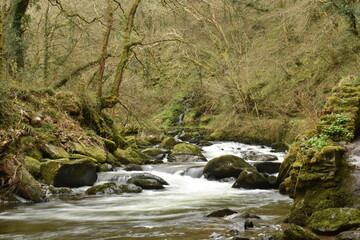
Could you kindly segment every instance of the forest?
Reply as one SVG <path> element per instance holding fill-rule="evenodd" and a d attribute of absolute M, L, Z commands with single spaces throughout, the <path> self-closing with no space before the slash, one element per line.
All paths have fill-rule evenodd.
<path fill-rule="evenodd" d="M 360 0 L 84 0 L 0 0 L 0 223 L 6 222 L 1 214 L 17 215 L 8 205 L 21 206 L 22 200 L 36 203 L 81 200 L 76 189 L 84 186 L 105 187 L 87 195 L 132 194 L 137 191 L 127 185 L 126 191 L 120 180 L 106 179 L 106 172 L 116 174 L 131 166 L 135 171 L 148 172 L 142 177 L 124 174 L 127 184 L 134 184 L 142 190 L 149 189 L 139 183 L 155 172 L 150 181 L 158 181 L 170 192 L 174 175 L 167 178 L 158 173 L 158 166 L 166 165 L 162 171 L 174 174 L 168 168 L 187 163 L 183 174 L 213 182 L 208 188 L 221 189 L 217 184 L 230 182 L 235 184 L 231 188 L 266 189 L 286 194 L 292 202 L 275 194 L 271 198 L 281 199 L 278 204 L 290 214 L 272 215 L 286 220 L 281 232 L 266 230 L 264 234 L 273 238 L 260 238 L 261 231 L 246 232 L 247 225 L 234 235 L 217 230 L 192 234 L 188 225 L 180 235 L 166 237 L 147 230 L 142 239 L 322 239 L 323 235 L 338 235 L 337 239 L 358 239 L 360 223 L 360 178 L 357 146 L 360 129 Z M 120 234 L 119 239 L 141 239 L 110 229 L 111 235 L 97 235 L 92 238 L 85 235 L 61 235 L 86 239 L 109 239 Z M 347 226 L 318 226 L 329 214 L 339 219 L 345 217 L 342 211 L 353 218 L 345 220 Z M 13 224 L 0 228 L 0 239 L 11 239 Z M 28 235 L 29 239 L 51 237 L 19 228 L 15 230 Z M 230 142 L 259 147 L 232 146 L 232 152 L 225 152 Z M 210 153 L 217 145 L 227 158 Z M 259 165 L 269 162 L 266 171 L 261 173 Z M 256 178 L 256 187 L 246 181 Z M 352 232 L 352 238 L 338 237 Z M 236 170 L 229 170 L 229 165 L 236 165 Z M 270 165 L 278 169 L 269 171 Z M 228 197 L 236 201 L 235 194 Z M 224 204 L 222 208 L 233 206 Z"/>

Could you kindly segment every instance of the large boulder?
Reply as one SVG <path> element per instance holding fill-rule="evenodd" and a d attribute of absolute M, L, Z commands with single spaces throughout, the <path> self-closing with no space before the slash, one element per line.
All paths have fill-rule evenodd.
<path fill-rule="evenodd" d="M 97 167 L 93 159 L 87 158 L 75 160 L 51 160 L 41 164 L 40 170 L 43 177 L 46 183 L 55 187 L 73 187 L 90 186 L 94 184 L 97 180 L 96 167 Z"/>
<path fill-rule="evenodd" d="M 255 163 L 254 165 L 256 168 L 258 172 L 263 173 L 271 174 L 278 173 L 281 163 L 279 162 L 257 162 L 259 163 Z"/>
<path fill-rule="evenodd" d="M 318 233 L 327 234 L 334 234 L 351 229 L 352 228 L 360 226 L 360 209 L 342 208 L 329 208 L 324 210 L 315 212 L 307 221 L 307 226 L 311 228 L 314 232 Z"/>
<path fill-rule="evenodd" d="M 237 178 L 242 171 L 246 168 L 250 168 L 253 167 L 242 158 L 232 155 L 225 155 L 213 159 L 209 161 L 206 165 L 204 169 L 204 173 L 205 178 L 210 179 L 214 179 L 216 180 L 226 178 L 233 177 Z"/>
<path fill-rule="evenodd" d="M 137 174 L 132 174 L 130 179 L 128 179 L 127 183 L 129 184 L 133 184 L 142 188 L 143 189 L 163 189 L 164 187 L 164 185 L 168 185 L 168 183 L 166 181 L 159 177 L 155 175 L 148 173 L 135 173 Z"/>
<path fill-rule="evenodd" d="M 168 161 L 171 162 L 200 162 L 207 161 L 206 159 L 201 152 L 200 148 L 192 144 L 186 143 L 182 143 L 175 145 L 172 152 L 171 153 L 168 157 Z"/>
<path fill-rule="evenodd" d="M 124 165 L 131 164 L 137 164 L 139 165 L 147 163 L 150 159 L 143 153 L 136 149 L 129 147 L 126 150 L 118 149 L 117 150 L 113 152 L 113 154 L 118 161 L 122 164 L 126 164 Z"/>
<path fill-rule="evenodd" d="M 284 230 L 283 238 L 281 239 L 286 240 L 320 240 L 320 238 L 314 234 L 305 230 L 305 229 L 297 225 L 290 225 L 289 227 Z"/>
<path fill-rule="evenodd" d="M 273 187 L 268 183 L 268 179 L 265 176 L 254 169 L 252 168 L 245 168 L 241 173 L 235 182 L 232 187 L 235 188 L 255 189 L 267 189 Z"/>

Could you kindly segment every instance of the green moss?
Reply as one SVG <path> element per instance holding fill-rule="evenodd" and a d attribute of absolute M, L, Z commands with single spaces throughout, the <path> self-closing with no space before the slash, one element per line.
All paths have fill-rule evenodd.
<path fill-rule="evenodd" d="M 201 150 L 200 148 L 192 144 L 186 143 L 180 143 L 175 145 L 171 154 L 176 155 L 186 154 L 193 155 L 202 155 Z"/>
<path fill-rule="evenodd" d="M 147 149 L 143 151 L 143 153 L 149 156 L 155 157 L 156 156 L 165 154 L 163 153 L 165 152 L 161 149 L 157 148 L 153 148 L 151 149 Z"/>
<path fill-rule="evenodd" d="M 175 146 L 176 142 L 175 138 L 171 137 L 167 137 L 161 142 L 160 147 L 162 147 L 167 149 L 171 149 Z"/>
<path fill-rule="evenodd" d="M 106 194 L 114 194 L 118 195 L 123 193 L 123 191 L 118 187 L 116 183 L 112 182 L 108 182 L 110 183 L 106 183 L 98 185 L 93 186 L 86 190 L 85 194 L 91 195 Z"/>
<path fill-rule="evenodd" d="M 139 164 L 139 165 L 147 163 L 147 162 L 151 160 L 143 153 L 136 149 L 130 147 L 125 150 L 119 149 L 118 149 L 113 153 L 118 162 L 119 162 L 122 164 Z"/>
<path fill-rule="evenodd" d="M 47 157 L 52 158 L 52 159 L 67 158 L 70 156 L 63 148 L 55 146 L 51 144 L 45 144 L 41 146 L 41 150 L 42 150 L 46 158 Z"/>
<path fill-rule="evenodd" d="M 34 158 L 27 156 L 26 156 L 24 160 L 25 161 L 25 165 L 30 174 L 34 176 L 35 177 L 39 177 L 41 175 L 40 172 L 40 168 L 41 162 Z"/>
<path fill-rule="evenodd" d="M 348 230 L 352 228 L 360 226 L 360 209 L 338 208 L 331 208 L 315 212 L 309 219 L 306 224 L 315 232 L 319 233 L 332 234 Z"/>
<path fill-rule="evenodd" d="M 292 225 L 290 226 L 284 230 L 283 238 L 281 239 L 286 240 L 320 240 L 320 238 L 314 234 L 310 232 L 307 231 L 301 227 L 296 225 Z"/>

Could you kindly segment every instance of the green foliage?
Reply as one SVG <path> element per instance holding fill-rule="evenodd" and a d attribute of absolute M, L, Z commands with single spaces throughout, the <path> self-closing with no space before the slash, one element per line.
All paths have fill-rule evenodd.
<path fill-rule="evenodd" d="M 302 146 L 303 149 L 313 148 L 320 149 L 328 145 L 328 141 L 329 137 L 328 135 L 318 135 L 320 136 L 316 136 L 312 137 L 305 141 L 305 145 Z"/>

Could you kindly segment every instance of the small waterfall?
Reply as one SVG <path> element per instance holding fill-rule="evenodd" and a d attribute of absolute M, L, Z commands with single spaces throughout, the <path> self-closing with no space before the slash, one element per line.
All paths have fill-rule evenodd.
<path fill-rule="evenodd" d="M 182 124 L 183 122 L 184 117 L 184 113 L 181 113 L 176 119 L 175 125 L 178 126 Z"/>

